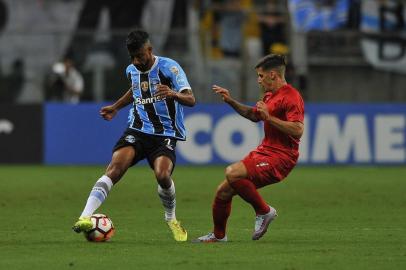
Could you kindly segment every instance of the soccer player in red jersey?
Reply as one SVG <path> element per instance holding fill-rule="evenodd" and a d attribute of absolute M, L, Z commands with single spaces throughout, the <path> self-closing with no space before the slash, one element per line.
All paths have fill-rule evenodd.
<path fill-rule="evenodd" d="M 265 234 L 269 225 L 277 215 L 276 210 L 267 204 L 258 192 L 258 188 L 277 183 L 284 179 L 296 165 L 299 155 L 298 147 L 304 128 L 304 102 L 299 92 L 285 81 L 286 60 L 284 55 L 271 54 L 260 60 L 256 66 L 258 84 L 263 88 L 265 93 L 262 101 L 258 101 L 254 107 L 243 105 L 231 97 L 230 91 L 217 85 L 213 85 L 213 91 L 221 96 L 223 100 L 242 116 L 254 122 L 263 121 L 265 137 L 260 145 L 241 160 L 228 166 L 225 171 L 225 179 L 218 187 L 212 207 L 214 231 L 198 238 L 193 242 L 227 242 L 226 229 L 227 220 L 230 214 L 233 195 L 238 195 L 253 207 L 256 213 L 255 226 L 252 239 L 257 241 Z"/>

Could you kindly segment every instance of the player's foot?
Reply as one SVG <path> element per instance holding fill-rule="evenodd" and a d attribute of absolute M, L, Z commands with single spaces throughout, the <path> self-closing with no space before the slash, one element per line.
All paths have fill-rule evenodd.
<path fill-rule="evenodd" d="M 167 224 L 171 230 L 173 234 L 174 239 L 177 241 L 187 241 L 187 231 L 181 226 L 180 222 L 175 219 L 167 221 Z"/>
<path fill-rule="evenodd" d="M 216 237 L 213 232 L 212 232 L 208 234 L 200 237 L 191 241 L 194 243 L 205 243 L 222 242 L 227 242 L 227 236 L 223 236 L 225 237 L 221 239 L 216 238 Z"/>
<path fill-rule="evenodd" d="M 256 217 L 255 224 L 255 228 L 254 232 L 252 236 L 252 240 L 259 240 L 266 232 L 270 223 L 274 220 L 277 215 L 277 214 L 276 210 L 272 207 L 270 205 L 270 210 L 267 214 L 263 215 L 257 215 Z"/>
<path fill-rule="evenodd" d="M 73 230 L 74 231 L 78 233 L 82 232 L 86 232 L 92 229 L 93 225 L 92 221 L 91 221 L 90 217 L 80 217 L 78 221 L 74 224 L 72 228 Z"/>

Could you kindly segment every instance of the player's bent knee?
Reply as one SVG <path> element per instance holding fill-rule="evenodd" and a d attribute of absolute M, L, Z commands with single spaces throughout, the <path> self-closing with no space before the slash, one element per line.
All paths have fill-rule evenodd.
<path fill-rule="evenodd" d="M 157 180 L 159 181 L 160 180 L 164 180 L 162 181 L 169 180 L 171 178 L 170 173 L 169 171 L 165 170 L 157 170 L 159 171 L 155 171 L 155 175 Z"/>
<path fill-rule="evenodd" d="M 230 166 L 227 167 L 225 171 L 225 174 L 227 182 L 230 183 L 234 182 L 240 179 L 238 176 L 237 171 L 233 168 L 234 167 L 230 165 Z"/>
<path fill-rule="evenodd" d="M 169 188 L 171 185 L 171 176 L 169 171 L 163 170 L 161 171 L 155 171 L 155 176 L 159 184 L 162 188 Z"/>
<path fill-rule="evenodd" d="M 106 175 L 111 179 L 113 183 L 117 183 L 122 177 L 126 171 L 128 169 L 123 166 L 121 166 L 117 164 L 110 164 L 106 172 Z"/>

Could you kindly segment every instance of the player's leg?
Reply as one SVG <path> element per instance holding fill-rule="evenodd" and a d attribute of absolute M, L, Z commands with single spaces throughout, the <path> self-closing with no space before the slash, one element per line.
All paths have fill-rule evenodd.
<path fill-rule="evenodd" d="M 214 229 L 213 227 L 213 232 L 193 240 L 193 242 L 227 242 L 226 229 L 227 222 L 231 212 L 232 197 L 236 194 L 227 181 L 228 180 L 224 180 L 218 187 L 216 193 L 212 206 L 212 214 Z"/>
<path fill-rule="evenodd" d="M 165 220 L 168 221 L 176 218 L 176 198 L 175 185 L 171 177 L 172 170 L 173 164 L 170 158 L 166 156 L 158 156 L 154 161 L 154 172 L 156 179 L 158 183 L 158 194 L 164 208 L 165 212 Z"/>
<path fill-rule="evenodd" d="M 226 168 L 226 177 L 227 181 L 230 185 L 240 197 L 250 204 L 251 204 L 255 211 L 257 215 L 262 215 L 268 213 L 270 209 L 267 203 L 263 199 L 259 193 L 255 184 L 251 180 L 247 179 L 248 175 L 248 172 L 244 164 L 240 161 L 231 165 Z"/>
<path fill-rule="evenodd" d="M 86 231 L 91 229 L 92 225 L 89 217 L 98 209 L 107 197 L 113 185 L 117 183 L 122 177 L 126 171 L 132 164 L 135 157 L 135 149 L 131 146 L 127 146 L 118 149 L 113 153 L 111 162 L 108 166 L 104 175 L 97 180 L 91 191 L 89 195 L 85 206 L 78 220 L 74 225 L 72 229 L 77 232 Z"/>
<path fill-rule="evenodd" d="M 122 177 L 127 170 L 132 164 L 133 160 L 135 156 L 135 151 L 132 146 L 128 146 L 119 149 L 114 152 L 112 156 L 112 159 L 106 170 L 104 175 L 97 181 L 91 191 L 86 205 L 81 215 L 81 216 L 89 216 L 93 214 L 95 210 L 97 210 L 107 197 L 113 185 L 117 183 Z"/>
<path fill-rule="evenodd" d="M 226 178 L 228 182 L 238 195 L 247 202 L 251 204 L 254 209 L 256 213 L 256 217 L 255 221 L 254 232 L 252 238 L 253 240 L 257 240 L 263 236 L 266 232 L 269 225 L 272 221 L 277 215 L 276 210 L 267 204 L 257 190 L 257 188 L 267 185 L 262 182 L 256 181 L 255 180 L 256 175 L 253 173 L 252 168 L 248 168 L 251 170 L 250 174 L 246 166 L 250 166 L 250 162 L 246 162 L 247 159 L 244 159 L 245 163 L 241 162 L 234 163 L 226 168 Z M 253 180 L 248 179 L 248 175 L 255 178 Z"/>
<path fill-rule="evenodd" d="M 158 194 L 164 208 L 165 214 L 165 220 L 167 223 L 173 234 L 174 239 L 177 241 L 187 241 L 187 231 L 182 227 L 180 223 L 176 218 L 176 197 L 175 186 L 174 182 L 171 177 L 174 165 L 172 159 L 168 156 L 172 155 L 161 155 L 156 158 L 153 162 L 153 166 L 156 179 L 158 183 Z"/>

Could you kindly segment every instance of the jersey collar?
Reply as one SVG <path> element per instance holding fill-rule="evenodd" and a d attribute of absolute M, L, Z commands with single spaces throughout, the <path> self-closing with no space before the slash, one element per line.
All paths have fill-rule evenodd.
<path fill-rule="evenodd" d="M 144 72 L 141 71 L 137 69 L 135 65 L 133 64 L 132 64 L 137 71 L 141 74 L 145 74 L 148 73 L 155 68 L 158 64 L 159 60 L 159 56 L 155 56 L 154 54 L 154 62 L 150 69 Z"/>

